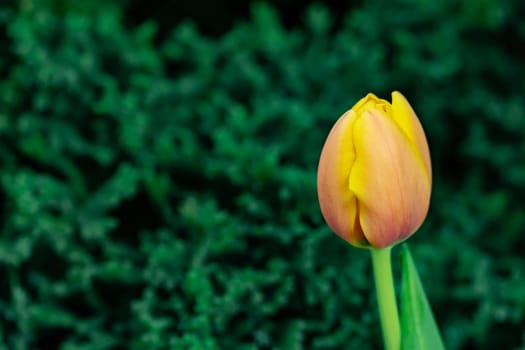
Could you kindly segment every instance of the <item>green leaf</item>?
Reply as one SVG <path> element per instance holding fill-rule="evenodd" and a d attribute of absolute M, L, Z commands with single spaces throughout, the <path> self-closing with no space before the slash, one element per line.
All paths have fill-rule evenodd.
<path fill-rule="evenodd" d="M 445 348 L 422 284 L 417 272 L 414 262 L 408 247 L 405 243 L 402 248 L 402 274 L 401 297 L 401 336 L 402 350 L 444 350 Z"/>

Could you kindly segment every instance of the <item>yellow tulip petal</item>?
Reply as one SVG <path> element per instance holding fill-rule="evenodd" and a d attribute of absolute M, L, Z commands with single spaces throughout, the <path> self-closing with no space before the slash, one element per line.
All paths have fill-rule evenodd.
<path fill-rule="evenodd" d="M 391 107 L 390 103 L 383 99 L 378 98 L 374 93 L 369 93 L 357 102 L 352 108 L 357 115 L 360 115 L 364 111 L 371 109 L 375 109 L 376 108 L 381 109 L 388 113 L 390 111 Z"/>
<path fill-rule="evenodd" d="M 355 159 L 355 155 L 352 138 L 352 126 L 357 115 L 351 110 L 341 116 L 331 130 L 323 147 L 320 158 L 318 169 L 317 186 L 320 205 L 322 213 L 327 223 L 334 232 L 350 243 L 356 245 L 365 245 L 366 242 L 361 230 L 354 230 L 354 226 L 357 216 L 356 197 L 348 190 L 348 180 L 353 163 Z"/>
<path fill-rule="evenodd" d="M 400 92 L 394 91 L 392 94 L 392 106 L 393 118 L 396 123 L 403 131 L 410 141 L 412 142 L 415 153 L 420 154 L 429 178 L 431 182 L 431 163 L 429 150 L 425 134 L 421 124 L 410 104 Z"/>
<path fill-rule="evenodd" d="M 403 240 L 413 233 L 421 225 L 428 210 L 430 194 L 430 182 L 425 169 L 421 162 L 421 158 L 415 155 L 413 148 L 402 130 L 384 111 L 377 109 L 371 109 L 363 111 L 353 125 L 353 141 L 356 157 L 349 180 L 349 188 L 357 198 L 358 202 L 360 222 L 364 235 L 373 247 L 382 248 Z"/>

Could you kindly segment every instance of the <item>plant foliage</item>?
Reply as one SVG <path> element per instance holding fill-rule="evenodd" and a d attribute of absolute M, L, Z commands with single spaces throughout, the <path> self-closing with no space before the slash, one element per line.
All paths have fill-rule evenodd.
<path fill-rule="evenodd" d="M 434 165 L 433 201 L 427 222 L 410 243 L 448 349 L 525 348 L 525 261 L 523 257 L 525 218 L 525 120 L 524 9 L 520 1 L 422 1 L 364 2 L 339 15 L 319 4 L 310 5 L 297 23 L 284 23 L 277 7 L 262 3 L 253 5 L 249 18 L 239 20 L 221 35 L 211 37 L 200 32 L 198 23 L 183 20 L 161 30 L 155 17 L 136 23 L 127 17 L 136 2 L 78 2 L 66 0 L 3 1 L 0 14 L 0 349 L 154 349 L 378 349 L 381 345 L 368 253 L 350 247 L 330 232 L 320 216 L 316 195 L 316 167 L 323 141 L 336 118 L 369 91 L 387 99 L 391 90 L 400 90 L 411 101 L 427 132 Z"/>

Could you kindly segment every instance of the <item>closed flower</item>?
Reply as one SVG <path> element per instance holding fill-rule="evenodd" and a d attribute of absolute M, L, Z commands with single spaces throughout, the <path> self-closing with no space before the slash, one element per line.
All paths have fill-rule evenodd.
<path fill-rule="evenodd" d="M 420 227 L 428 211 L 431 189 L 431 165 L 429 151 L 424 131 L 415 113 L 408 102 L 400 92 L 392 92 L 392 103 L 369 94 L 358 102 L 355 106 L 340 117 L 331 130 L 326 140 L 320 157 L 317 182 L 320 207 L 325 220 L 334 232 L 353 245 L 363 247 L 384 248 L 395 244 L 406 239 Z"/>

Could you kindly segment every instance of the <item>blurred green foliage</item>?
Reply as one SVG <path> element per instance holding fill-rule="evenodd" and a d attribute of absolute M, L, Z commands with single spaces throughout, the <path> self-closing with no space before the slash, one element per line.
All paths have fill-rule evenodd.
<path fill-rule="evenodd" d="M 368 253 L 349 246 L 329 231 L 319 214 L 315 186 L 317 161 L 324 139 L 336 118 L 370 90 L 387 99 L 391 90 L 401 90 L 412 103 L 427 131 L 434 165 L 434 194 L 428 220 L 410 243 L 448 349 L 525 349 L 525 202 L 525 70 L 523 48 L 525 44 L 524 5 L 518 1 L 373 1 L 351 7 L 343 16 L 317 3 L 308 7 L 299 23 L 284 24 L 276 7 L 261 3 L 253 5 L 249 19 L 240 20 L 223 34 L 213 38 L 199 32 L 199 25 L 185 20 L 160 33 L 156 18 L 135 23 L 125 16 L 136 3 L 21 0 L 2 3 L 0 13 L 0 349 L 153 349 L 379 349 L 381 341 Z"/>

